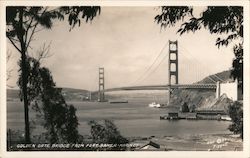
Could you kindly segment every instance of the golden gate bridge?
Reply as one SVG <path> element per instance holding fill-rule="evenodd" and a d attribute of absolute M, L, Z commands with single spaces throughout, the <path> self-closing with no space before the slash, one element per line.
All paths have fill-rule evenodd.
<path fill-rule="evenodd" d="M 176 41 L 168 41 L 169 46 L 168 61 L 168 84 L 162 85 L 152 85 L 132 86 L 127 86 L 111 88 L 105 89 L 104 74 L 104 69 L 103 67 L 99 68 L 99 80 L 98 84 L 99 90 L 95 92 L 98 92 L 98 100 L 101 102 L 105 101 L 105 92 L 120 91 L 143 90 L 168 90 L 167 92 L 168 102 L 169 102 L 171 98 L 171 92 L 176 89 L 203 89 L 217 91 L 218 85 L 217 81 L 210 77 L 208 78 L 214 83 L 204 84 L 195 83 L 189 84 L 179 84 L 179 71 L 178 66 L 179 68 L 178 62 L 179 64 L 178 42 Z M 149 75 L 147 72 L 151 69 L 153 64 L 155 64 L 155 63 L 157 59 L 163 51 L 163 48 L 160 53 L 154 61 L 150 66 L 145 72 L 145 73 L 140 76 L 135 82 L 141 81 L 141 80 Z M 222 79 L 215 75 L 214 75 L 218 80 L 219 81 L 223 81 Z M 156 67 L 158 68 L 160 64 Z"/>

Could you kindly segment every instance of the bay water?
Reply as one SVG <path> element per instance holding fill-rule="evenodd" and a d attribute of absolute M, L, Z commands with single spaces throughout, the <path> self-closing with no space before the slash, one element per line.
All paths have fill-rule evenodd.
<path fill-rule="evenodd" d="M 88 125 L 88 121 L 95 120 L 102 123 L 104 119 L 112 120 L 118 128 L 122 135 L 129 137 L 147 137 L 154 136 L 158 137 L 163 136 L 180 136 L 196 134 L 226 134 L 230 133 L 228 129 L 230 122 L 213 120 L 178 120 L 176 121 L 160 120 L 160 116 L 166 115 L 169 110 L 168 108 L 152 108 L 148 107 L 148 104 L 154 101 L 161 103 L 166 103 L 166 92 L 156 92 L 152 93 L 152 91 L 149 93 L 141 92 L 119 93 L 115 92 L 107 94 L 107 98 L 111 100 L 113 99 L 118 100 L 116 99 L 128 100 L 128 103 L 120 103 L 98 102 L 76 101 L 68 101 L 67 103 L 71 104 L 75 106 L 77 110 L 76 114 L 77 114 L 80 125 L 79 126 L 79 133 L 82 135 L 90 135 L 90 128 Z M 24 131 L 24 114 L 23 103 L 16 101 L 7 101 L 7 128 Z M 30 110 L 30 118 L 34 127 L 33 134 L 38 135 L 42 131 L 42 127 L 39 126 L 39 122 L 36 118 L 34 111 Z"/>

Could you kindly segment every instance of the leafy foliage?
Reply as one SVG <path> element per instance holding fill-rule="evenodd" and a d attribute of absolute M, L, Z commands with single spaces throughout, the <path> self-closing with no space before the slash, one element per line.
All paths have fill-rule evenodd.
<path fill-rule="evenodd" d="M 53 21 L 57 19 L 60 20 L 64 20 L 66 14 L 67 15 L 69 24 L 72 29 L 78 22 L 80 27 L 81 18 L 87 22 L 92 21 L 100 12 L 100 7 L 96 6 L 93 7 L 89 6 L 80 6 L 62 7 L 51 9 L 48 7 L 11 7 L 6 7 L 6 22 L 7 26 L 6 35 L 13 43 L 11 44 L 21 43 L 25 44 L 25 52 L 27 49 L 38 25 L 44 28 L 51 29 L 53 25 Z M 17 47 L 20 52 L 22 49 Z"/>
<path fill-rule="evenodd" d="M 231 77 L 235 78 L 233 79 L 238 79 L 239 87 L 242 91 L 243 94 L 243 48 L 242 44 L 239 44 L 234 46 L 234 51 L 235 57 L 233 61 L 232 66 L 233 67 L 231 71 Z"/>
<path fill-rule="evenodd" d="M 69 24 L 71 27 L 72 30 L 78 22 L 79 27 L 81 23 L 81 19 L 85 19 L 85 22 L 88 22 L 93 20 L 97 15 L 98 14 L 100 14 L 101 8 L 97 6 L 74 6 L 72 7 L 60 7 L 60 11 L 65 14 L 68 15 L 68 20 Z"/>
<path fill-rule="evenodd" d="M 192 7 L 184 6 L 162 6 L 161 9 L 161 14 L 160 14 L 155 17 L 155 21 L 159 24 L 161 24 L 162 27 L 173 26 L 175 25 L 177 21 L 182 20 L 183 20 L 185 16 L 191 16 L 193 11 L 193 9 Z"/>
<path fill-rule="evenodd" d="M 88 123 L 91 128 L 91 134 L 93 139 L 93 143 L 100 143 L 113 144 L 118 146 L 116 146 L 111 148 L 105 149 L 108 150 L 125 150 L 126 148 L 127 147 L 123 146 L 120 145 L 124 144 L 128 143 L 128 140 L 122 136 L 121 135 L 117 128 L 113 122 L 109 120 L 104 120 L 104 125 L 102 125 L 97 122 L 92 120 L 93 121 L 89 121 L 89 123 Z"/>
<path fill-rule="evenodd" d="M 168 26 L 172 26 L 178 21 L 188 16 L 190 17 L 188 21 L 183 23 L 178 31 L 178 33 L 182 34 L 186 32 L 192 31 L 194 32 L 204 27 L 204 28 L 209 30 L 211 34 L 231 33 L 226 39 L 217 38 L 216 45 L 227 45 L 230 41 L 239 37 L 243 37 L 243 7 L 237 6 L 224 7 L 214 6 L 209 6 L 206 10 L 202 12 L 200 17 L 194 17 L 192 13 L 193 11 L 193 7 L 181 6 L 183 7 L 172 7 L 162 6 L 162 13 L 156 16 L 155 19 L 157 23 L 164 27 Z"/>
<path fill-rule="evenodd" d="M 33 108 L 40 113 L 40 117 L 42 117 L 44 121 L 44 126 L 47 130 L 47 138 L 50 143 L 77 143 L 79 135 L 77 130 L 78 126 L 78 120 L 76 114 L 76 109 L 72 105 L 68 105 L 65 101 L 61 92 L 61 89 L 56 88 L 56 85 L 53 79 L 49 70 L 45 67 L 41 67 L 39 61 L 31 57 L 28 57 L 26 62 L 27 62 L 28 81 L 27 88 L 29 105 L 33 105 Z M 22 79 L 23 78 L 19 77 L 18 85 L 22 88 Z M 20 97 L 23 98 L 22 92 Z"/>
<path fill-rule="evenodd" d="M 234 102 L 233 104 L 229 106 L 229 116 L 230 116 L 232 120 L 232 124 L 229 126 L 229 130 L 236 134 L 240 134 L 240 135 L 243 140 L 243 108 L 242 110 L 243 106 L 242 103 L 238 102 Z"/>

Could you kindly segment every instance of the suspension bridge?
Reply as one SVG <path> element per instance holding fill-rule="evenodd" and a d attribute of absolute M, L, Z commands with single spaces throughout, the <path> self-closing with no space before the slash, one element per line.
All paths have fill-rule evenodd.
<path fill-rule="evenodd" d="M 188 84 L 180 84 L 179 81 L 179 57 L 178 42 L 176 41 L 168 41 L 168 46 L 169 50 L 166 56 L 168 56 L 168 83 L 164 85 L 150 85 L 136 86 L 138 85 L 131 86 L 127 86 L 111 88 L 105 89 L 104 74 L 104 68 L 99 68 L 99 82 L 98 88 L 99 86 L 98 95 L 99 99 L 97 99 L 101 102 L 105 101 L 105 92 L 119 91 L 140 90 L 168 90 L 167 92 L 168 102 L 170 101 L 171 97 L 171 92 L 176 89 L 203 89 L 216 91 L 216 96 L 220 96 L 220 95 L 217 89 L 218 89 L 218 85 L 217 81 L 223 81 L 222 79 L 215 75 L 216 79 L 209 77 L 209 78 L 212 82 L 213 83 L 205 84 L 200 84 L 196 83 Z M 149 75 L 149 71 L 155 63 L 163 51 L 163 48 L 160 53 L 151 65 L 145 72 L 145 73 L 136 80 L 135 83 L 142 80 Z M 161 64 L 163 61 L 162 59 Z"/>

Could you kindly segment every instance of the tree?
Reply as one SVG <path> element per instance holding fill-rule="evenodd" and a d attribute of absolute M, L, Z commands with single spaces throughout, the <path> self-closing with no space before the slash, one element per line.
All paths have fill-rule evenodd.
<path fill-rule="evenodd" d="M 236 134 L 240 134 L 240 135 L 243 140 L 243 107 L 242 103 L 235 101 L 237 102 L 235 102 L 231 105 L 229 107 L 229 116 L 230 116 L 232 120 L 232 124 L 229 126 L 229 130 Z"/>
<path fill-rule="evenodd" d="M 241 91 L 243 95 L 243 48 L 242 44 L 238 44 L 240 45 L 235 45 L 234 48 L 235 59 L 233 59 L 232 67 L 233 67 L 231 71 L 231 78 L 232 76 L 234 80 L 237 79 L 238 79 L 238 85 L 241 90 Z"/>
<path fill-rule="evenodd" d="M 76 116 L 76 110 L 73 106 L 66 103 L 61 91 L 61 89 L 57 88 L 52 76 L 49 70 L 45 67 L 41 67 L 39 61 L 31 57 L 28 57 L 27 60 L 28 84 L 27 89 L 28 99 L 29 105 L 32 105 L 33 109 L 39 112 L 39 116 L 44 120 L 43 126 L 47 129 L 46 136 L 49 143 L 77 143 L 79 136 L 77 128 L 78 128 L 78 120 Z M 22 88 L 22 79 L 23 78 L 19 77 L 18 85 Z"/>
<path fill-rule="evenodd" d="M 209 30 L 211 34 L 215 34 L 222 35 L 222 37 L 218 37 L 215 44 L 219 47 L 222 46 L 227 46 L 230 42 L 235 41 L 239 41 L 237 45 L 236 43 L 234 49 L 235 58 L 233 61 L 231 75 L 234 79 L 238 79 L 239 86 L 243 89 L 242 87 L 243 83 L 243 47 L 242 49 L 243 41 L 243 7 L 239 6 L 209 6 L 201 13 L 199 17 L 195 17 L 193 14 L 194 7 L 182 6 L 175 7 L 169 6 L 163 6 L 159 15 L 155 16 L 155 21 L 163 27 L 169 27 L 174 26 L 177 22 L 181 20 L 185 20 L 177 32 L 181 35 L 184 33 L 187 33 L 191 31 L 194 32 L 203 28 Z M 224 35 L 227 38 L 223 38 Z"/>
<path fill-rule="evenodd" d="M 38 27 L 49 29 L 53 27 L 53 20 L 57 19 L 62 20 L 64 19 L 64 15 L 67 15 L 69 24 L 73 28 L 78 22 L 80 26 L 80 19 L 85 19 L 87 22 L 92 19 L 96 16 L 99 11 L 100 14 L 100 7 L 77 6 L 69 7 L 62 7 L 54 9 L 50 9 L 49 7 L 28 7 L 22 6 L 18 7 L 14 7 L 6 7 L 6 26 L 7 24 L 6 36 L 12 44 L 21 55 L 20 66 L 20 76 L 22 84 L 21 83 L 20 93 L 21 99 L 24 103 L 25 133 L 25 139 L 26 143 L 30 143 L 29 118 L 29 106 L 30 104 L 28 98 L 30 97 L 27 90 L 28 78 L 27 66 L 28 61 L 27 60 L 29 56 L 28 52 L 35 33 L 38 31 Z"/>
<path fill-rule="evenodd" d="M 125 150 L 126 148 L 126 146 L 122 146 L 122 144 L 125 144 L 129 142 L 127 139 L 122 136 L 113 122 L 109 120 L 104 120 L 104 125 L 102 125 L 93 120 L 88 123 L 91 128 L 91 133 L 93 141 L 93 143 L 97 143 L 101 144 L 102 143 L 107 144 L 111 144 L 115 146 L 113 147 L 108 147 L 104 150 Z"/>

